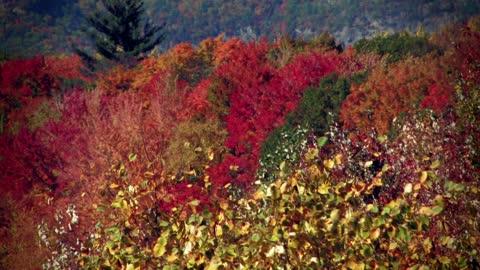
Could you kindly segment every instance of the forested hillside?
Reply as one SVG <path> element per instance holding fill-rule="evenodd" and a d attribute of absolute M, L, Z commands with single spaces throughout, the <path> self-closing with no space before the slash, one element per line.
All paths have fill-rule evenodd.
<path fill-rule="evenodd" d="M 414 32 L 423 27 L 426 31 L 438 30 L 441 25 L 455 22 L 459 23 L 472 16 L 480 13 L 480 0 L 460 0 L 456 1 L 432 0 L 410 1 L 385 0 L 351 1 L 347 0 L 331 1 L 295 1 L 291 0 L 257 1 L 182 0 L 178 1 L 164 0 L 147 0 L 146 5 L 154 23 L 159 24 L 166 23 L 168 32 L 167 42 L 162 45 L 161 50 L 168 49 L 181 42 L 188 42 L 196 45 L 205 38 L 217 36 L 223 33 L 229 38 L 238 36 L 245 40 L 253 40 L 265 35 L 272 41 L 276 38 L 287 35 L 297 38 L 309 39 L 328 30 L 340 43 L 351 44 L 360 39 L 385 32 L 396 32 L 408 29 Z M 42 54 L 69 52 L 72 46 L 80 42 L 86 42 L 81 30 L 84 15 L 89 14 L 98 7 L 100 1 L 84 0 L 23 0 L 19 1 L 3 0 L 0 3 L 0 53 L 12 57 L 30 57 Z"/>
<path fill-rule="evenodd" d="M 116 65 L 88 75 L 78 55 L 42 55 L 25 59 L 4 59 L 0 68 L 0 269 L 425 269 L 479 269 L 480 242 L 480 18 L 476 17 L 463 24 L 451 24 L 432 34 L 401 32 L 364 39 L 344 48 L 327 33 L 308 40 L 289 37 L 246 42 L 238 38 L 205 38 L 196 46 L 186 42 L 177 44 L 163 53 L 148 56 L 134 66 Z M 306 15 L 314 8 L 294 8 L 288 0 L 269 7 L 242 1 L 256 12 L 237 11 L 236 1 L 222 2 L 231 13 L 201 17 L 208 20 L 243 14 L 266 17 L 262 26 L 282 24 L 266 13 L 271 8 L 283 8 L 285 13 L 298 12 L 293 18 L 314 22 Z M 202 1 L 158 1 L 169 7 L 177 3 L 178 18 L 195 18 Z M 287 33 L 299 26 L 316 30 L 316 26 L 286 21 Z M 394 7 L 377 5 L 371 14 L 388 14 Z M 456 8 L 467 3 L 445 6 L 430 0 L 431 8 Z M 421 15 L 406 10 L 399 18 Z M 230 21 L 217 24 L 230 29 Z M 345 16 L 352 16 L 349 9 L 344 9 Z M 200 40 L 204 34 L 199 34 L 191 39 Z M 191 25 L 204 25 L 203 20 Z"/>

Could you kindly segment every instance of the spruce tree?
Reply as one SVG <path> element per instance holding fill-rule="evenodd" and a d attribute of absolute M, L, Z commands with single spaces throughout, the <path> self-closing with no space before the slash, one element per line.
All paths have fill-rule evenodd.
<path fill-rule="evenodd" d="M 144 55 L 153 49 L 165 39 L 164 25 L 159 26 L 150 23 L 149 17 L 147 18 L 143 1 L 139 0 L 100 0 L 103 6 L 103 10 L 93 12 L 86 17 L 86 21 L 90 27 L 86 32 L 89 37 L 93 42 L 95 50 L 99 54 L 105 59 L 118 63 L 132 65 L 146 56 Z M 98 59 L 81 49 L 75 48 L 75 50 L 87 63 L 92 70 L 98 63 Z"/>

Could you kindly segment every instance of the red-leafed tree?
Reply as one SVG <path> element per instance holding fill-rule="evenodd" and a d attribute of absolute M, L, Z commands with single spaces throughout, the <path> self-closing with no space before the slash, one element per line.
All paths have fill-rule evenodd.
<path fill-rule="evenodd" d="M 303 90 L 312 85 L 318 84 L 322 77 L 334 71 L 339 57 L 335 54 L 324 54 L 314 53 L 298 57 L 277 71 L 265 57 L 270 47 L 265 42 L 248 44 L 239 49 L 225 65 L 219 67 L 216 75 L 221 82 L 219 88 L 226 87 L 229 91 L 214 89 L 221 93 L 227 92 L 229 97 L 225 105 L 228 109 L 228 115 L 224 118 L 230 135 L 226 142 L 226 146 L 230 149 L 232 156 L 228 157 L 220 164 L 211 168 L 209 172 L 210 178 L 216 189 L 221 190 L 226 187 L 231 191 L 248 189 L 253 182 L 258 165 L 258 160 L 262 144 L 270 132 L 283 123 L 285 115 L 294 110 Z M 245 67 L 239 70 L 237 66 Z"/>

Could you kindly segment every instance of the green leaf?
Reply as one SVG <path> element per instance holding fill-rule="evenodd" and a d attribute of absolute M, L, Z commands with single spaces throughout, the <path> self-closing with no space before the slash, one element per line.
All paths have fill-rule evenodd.
<path fill-rule="evenodd" d="M 261 239 L 260 235 L 258 233 L 254 233 L 251 238 L 253 242 L 259 242 Z"/>
<path fill-rule="evenodd" d="M 443 264 L 450 264 L 450 262 L 451 262 L 449 258 L 445 256 L 441 256 L 438 260 Z"/>
<path fill-rule="evenodd" d="M 189 201 L 189 205 L 194 206 L 198 206 L 200 203 L 200 201 L 198 200 L 194 200 L 190 202 Z"/>
<path fill-rule="evenodd" d="M 374 204 L 368 204 L 367 207 L 367 211 L 369 211 L 373 213 L 378 213 L 379 211 L 378 207 L 373 205 Z"/>
<path fill-rule="evenodd" d="M 160 221 L 159 224 L 160 227 L 167 227 L 170 223 L 166 221 Z"/>
<path fill-rule="evenodd" d="M 190 259 L 187 263 L 187 268 L 189 268 L 189 269 L 194 267 L 196 263 L 194 259 Z"/>
<path fill-rule="evenodd" d="M 433 162 L 430 167 L 432 169 L 437 169 L 435 168 L 439 167 L 440 163 L 440 160 L 437 160 Z"/>
<path fill-rule="evenodd" d="M 457 192 L 462 191 L 466 188 L 465 187 L 463 184 L 452 182 L 454 181 L 446 181 L 445 185 L 445 189 L 450 192 Z"/>
<path fill-rule="evenodd" d="M 421 207 L 419 211 L 420 214 L 427 216 L 435 216 L 442 212 L 443 211 L 443 207 L 439 205 L 432 207 Z"/>
<path fill-rule="evenodd" d="M 383 136 L 380 136 L 377 138 L 378 142 L 383 143 L 388 137 L 385 135 L 381 135 Z"/>
<path fill-rule="evenodd" d="M 333 221 L 334 221 L 338 220 L 339 216 L 339 209 L 335 209 L 331 211 L 330 215 L 330 219 Z"/>
<path fill-rule="evenodd" d="M 328 141 L 328 137 L 324 136 L 321 137 L 317 139 L 317 143 L 319 147 L 323 147 Z"/>
<path fill-rule="evenodd" d="M 388 164 L 385 164 L 382 168 L 382 172 L 384 172 L 388 171 L 389 167 Z"/>
<path fill-rule="evenodd" d="M 319 150 L 316 148 L 312 148 L 314 149 L 309 149 L 306 155 L 305 156 L 305 157 L 307 161 L 311 161 L 315 159 L 317 156 L 318 158 Z"/>
<path fill-rule="evenodd" d="M 126 270 L 134 270 L 134 265 L 132 264 L 127 264 Z"/>
<path fill-rule="evenodd" d="M 234 248 L 235 247 L 230 247 L 230 248 L 226 250 L 226 254 L 233 257 L 237 257 L 238 256 L 235 251 Z"/>
<path fill-rule="evenodd" d="M 166 251 L 166 247 L 165 249 L 167 242 L 167 236 L 162 236 L 158 238 L 156 243 L 153 249 L 154 255 L 156 257 L 160 257 L 164 255 Z"/>
<path fill-rule="evenodd" d="M 133 153 L 129 154 L 128 158 L 130 162 L 134 162 L 137 158 L 137 155 Z"/>

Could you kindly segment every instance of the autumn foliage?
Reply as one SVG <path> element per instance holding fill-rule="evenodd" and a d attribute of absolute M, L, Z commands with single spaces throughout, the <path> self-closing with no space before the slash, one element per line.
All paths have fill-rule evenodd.
<path fill-rule="evenodd" d="M 437 48 L 434 54 L 424 50 L 419 54 L 402 51 L 399 59 L 391 61 L 374 51 L 335 47 L 333 43 L 284 40 L 271 43 L 266 40 L 246 43 L 236 38 L 225 40 L 222 36 L 205 40 L 196 47 L 187 43 L 179 44 L 163 54 L 146 58 L 135 69 L 117 65 L 94 80 L 82 76 L 80 60 L 75 56 L 47 57 L 7 61 L 1 65 L 0 89 L 2 126 L 0 137 L 0 192 L 6 196 L 0 207 L 0 266 L 12 269 L 25 267 L 22 258 L 40 249 L 29 261 L 32 268 L 151 269 L 160 267 L 206 269 L 253 267 L 268 269 L 278 267 L 381 269 L 431 266 L 438 268 L 477 266 L 480 238 L 477 229 L 480 219 L 478 212 L 480 165 L 478 102 L 480 83 L 478 79 L 479 34 L 476 27 L 458 25 L 449 36 L 456 46 L 423 37 L 421 46 Z"/>

